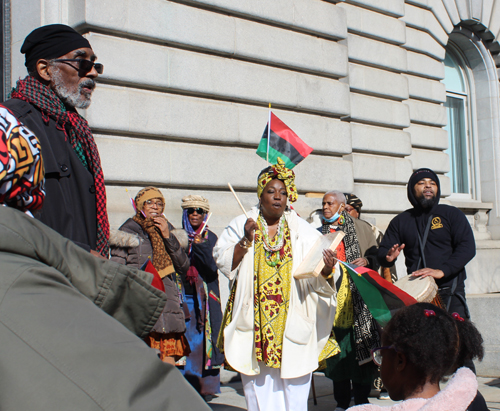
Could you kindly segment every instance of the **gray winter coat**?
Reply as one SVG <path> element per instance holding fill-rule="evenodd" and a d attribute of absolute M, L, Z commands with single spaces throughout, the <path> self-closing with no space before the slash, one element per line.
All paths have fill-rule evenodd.
<path fill-rule="evenodd" d="M 139 268 L 150 258 L 152 261 L 153 252 L 152 245 L 148 235 L 139 224 L 129 218 L 119 229 L 120 232 L 131 234 L 131 236 L 125 236 L 118 232 L 110 237 L 111 260 L 123 264 Z M 182 333 L 186 330 L 184 313 L 180 305 L 178 288 L 173 275 L 167 275 L 162 279 L 165 289 L 167 299 L 167 303 L 162 314 L 152 330 L 161 333 Z M 169 238 L 164 239 L 165 248 L 172 260 L 175 269 L 178 274 L 184 277 L 190 265 L 188 257 L 184 251 L 173 233 L 174 227 L 168 222 L 170 234 Z"/>
<path fill-rule="evenodd" d="M 150 285 L 152 278 L 150 274 L 95 257 L 40 222 L 14 209 L 0 206 L 0 407 L 1 411 L 36 410 L 178 410 L 182 409 L 205 410 L 209 408 L 175 368 L 159 360 L 154 352 L 139 338 L 148 334 L 159 316 L 165 303 L 165 295 Z"/>

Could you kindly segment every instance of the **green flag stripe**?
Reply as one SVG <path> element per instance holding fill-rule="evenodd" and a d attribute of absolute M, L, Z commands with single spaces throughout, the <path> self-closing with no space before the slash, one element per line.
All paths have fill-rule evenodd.
<path fill-rule="evenodd" d="M 296 164 L 292 162 L 289 158 L 272 147 L 269 147 L 269 161 L 272 165 L 277 163 L 277 158 L 280 157 L 284 161 L 287 168 L 292 169 Z M 257 150 L 257 154 L 261 157 L 266 160 L 267 156 L 267 139 L 261 139 L 260 143 Z"/>

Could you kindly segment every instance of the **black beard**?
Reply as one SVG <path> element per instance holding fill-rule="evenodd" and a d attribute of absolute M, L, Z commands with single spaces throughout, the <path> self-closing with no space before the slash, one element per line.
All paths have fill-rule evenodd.
<path fill-rule="evenodd" d="M 421 195 L 421 196 L 417 198 L 417 200 L 420 205 L 423 209 L 427 209 L 432 207 L 434 205 L 436 196 L 434 196 L 430 198 L 427 198 L 423 195 Z"/>

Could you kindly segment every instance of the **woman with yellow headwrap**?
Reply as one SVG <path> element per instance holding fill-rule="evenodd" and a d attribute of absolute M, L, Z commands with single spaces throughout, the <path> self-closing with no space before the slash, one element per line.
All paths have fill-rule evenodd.
<path fill-rule="evenodd" d="M 298 196 L 294 181 L 296 175 L 278 158 L 278 163 L 263 170 L 258 177 L 258 189 L 259 205 L 250 211 L 248 220 L 244 215 L 235 218 L 223 232 L 214 249 L 214 256 L 219 270 L 232 281 L 232 288 L 223 321 L 223 328 L 219 337 L 219 346 L 224 352 L 228 365 L 241 374 L 248 410 L 306 410 L 312 371 L 318 368 L 318 361 L 338 353 L 337 345 L 330 332 L 335 313 L 334 292 L 324 277 L 331 275 L 335 255 L 330 249 L 324 252 L 325 269 L 318 278 L 295 280 L 292 275 L 316 241 L 320 234 L 288 207 L 287 202 L 295 202 Z"/>

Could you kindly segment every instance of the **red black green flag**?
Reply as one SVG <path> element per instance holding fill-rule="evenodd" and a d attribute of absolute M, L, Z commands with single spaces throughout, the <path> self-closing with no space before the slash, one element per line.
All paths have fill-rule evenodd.
<path fill-rule="evenodd" d="M 397 310 L 403 307 L 418 303 L 414 298 L 393 284 L 381 277 L 379 273 L 366 267 L 359 267 L 339 260 L 340 266 L 344 275 L 349 274 L 370 312 L 376 321 L 383 327 L 387 324 Z"/>
<path fill-rule="evenodd" d="M 264 159 L 268 159 L 269 163 L 276 164 L 279 156 L 285 163 L 287 168 L 291 169 L 299 163 L 314 150 L 305 143 L 283 122 L 271 112 L 270 115 L 270 133 L 269 130 L 269 123 L 267 125 L 257 150 L 257 154 Z M 269 145 L 269 155 L 267 151 Z M 270 137 L 268 145 L 268 136 Z"/>
<path fill-rule="evenodd" d="M 153 265 L 150 259 L 148 259 L 143 265 L 140 269 L 149 273 L 153 274 L 153 279 L 151 285 L 156 288 L 164 292 L 165 292 L 165 288 L 161 278 L 158 272 Z"/>

